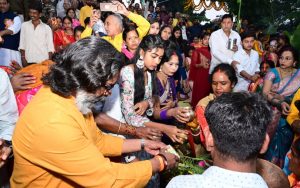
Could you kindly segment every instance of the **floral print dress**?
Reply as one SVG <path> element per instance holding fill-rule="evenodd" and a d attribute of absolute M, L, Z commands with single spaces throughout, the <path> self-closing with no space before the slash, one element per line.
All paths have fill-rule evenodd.
<path fill-rule="evenodd" d="M 133 68 L 130 66 L 125 66 L 122 70 L 121 69 L 119 81 L 120 89 L 121 107 L 122 113 L 126 121 L 126 123 L 137 127 L 142 127 L 145 123 L 150 121 L 147 117 L 147 115 L 149 115 L 149 112 L 145 112 L 148 113 L 144 115 L 139 115 L 135 113 L 134 106 L 134 85 L 135 81 Z M 152 103 L 152 82 L 151 75 L 148 71 L 147 73 L 148 81 L 146 86 L 145 87 L 145 91 L 144 100 L 148 100 L 149 103 Z M 158 188 L 160 187 L 160 183 L 158 173 L 155 173 L 151 178 L 146 187 L 147 188 Z M 128 155 L 132 155 L 136 157 L 140 160 L 147 160 L 153 158 L 150 154 L 145 151 L 137 151 L 139 152 L 134 152 Z"/>
<path fill-rule="evenodd" d="M 142 116 L 135 113 L 134 106 L 134 85 L 135 81 L 133 68 L 129 66 L 125 66 L 121 71 L 120 74 L 120 78 L 119 82 L 121 94 L 121 109 L 127 123 L 134 126 L 139 127 L 144 126 L 144 122 L 145 123 L 150 121 L 147 117 L 146 115 L 142 115 Z M 151 74 L 147 71 L 148 77 L 148 81 L 146 86 L 145 87 L 145 91 L 144 100 L 152 101 L 152 85 Z"/>

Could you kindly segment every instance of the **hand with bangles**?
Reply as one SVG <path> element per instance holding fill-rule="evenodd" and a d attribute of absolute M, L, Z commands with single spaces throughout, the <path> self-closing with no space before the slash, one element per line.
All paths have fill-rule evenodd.
<path fill-rule="evenodd" d="M 152 164 L 153 170 L 153 172 L 160 172 L 166 170 L 168 170 L 174 168 L 178 165 L 179 161 L 179 158 L 174 154 L 167 152 L 167 147 L 162 149 L 161 149 L 160 153 L 150 160 Z"/>
<path fill-rule="evenodd" d="M 16 61 L 12 60 L 10 66 L 10 68 L 14 75 L 17 71 L 18 71 L 22 69 L 22 68 Z"/>

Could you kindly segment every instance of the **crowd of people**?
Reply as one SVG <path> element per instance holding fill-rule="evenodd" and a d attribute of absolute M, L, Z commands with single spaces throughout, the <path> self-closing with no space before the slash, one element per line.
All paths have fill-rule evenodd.
<path fill-rule="evenodd" d="M 60 0 L 24 1 L 21 9 L 14 0 L 0 0 L 0 186 L 8 187 L 161 187 L 163 182 L 169 187 L 300 187 L 300 75 L 298 67 L 298 51 L 289 44 L 289 39 L 284 34 L 266 35 L 250 25 L 244 24 L 241 30 L 235 32 L 232 14 L 225 14 L 219 19 L 219 29 L 203 27 L 197 19 L 191 21 L 188 15 L 178 12 L 174 13 L 167 10 L 165 5 L 154 5 L 153 0 L 137 3 L 130 2 L 128 8 L 120 1 L 107 2 L 101 5 L 94 0 Z M 209 154 L 214 162 L 202 175 L 184 175 L 175 177 L 169 182 L 164 182 L 160 173 L 176 168 L 180 159 L 176 152 L 171 152 L 172 146 L 187 143 L 194 157 Z M 268 164 L 279 171 L 276 175 L 261 173 L 257 168 L 263 164 Z"/>

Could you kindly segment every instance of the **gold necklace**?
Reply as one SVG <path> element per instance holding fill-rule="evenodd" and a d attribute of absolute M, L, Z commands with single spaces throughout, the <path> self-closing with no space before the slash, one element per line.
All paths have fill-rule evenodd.
<path fill-rule="evenodd" d="M 294 70 L 292 67 L 291 70 L 285 71 L 284 69 L 280 68 L 279 69 L 280 78 L 281 80 L 288 76 L 291 76 L 291 78 L 294 72 Z"/>

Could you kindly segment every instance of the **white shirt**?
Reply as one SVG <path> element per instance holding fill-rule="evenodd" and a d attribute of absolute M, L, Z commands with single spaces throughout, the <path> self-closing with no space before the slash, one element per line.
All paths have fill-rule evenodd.
<path fill-rule="evenodd" d="M 232 39 L 237 39 L 237 43 L 238 49 L 242 49 L 241 43 L 241 39 L 239 34 L 235 31 L 231 30 L 230 35 L 228 38 L 227 36 L 222 29 L 219 29 L 211 34 L 211 36 L 209 40 L 209 44 L 212 56 L 212 58 L 209 73 L 211 74 L 213 70 L 218 64 L 225 63 L 231 64 L 233 55 L 235 53 L 231 50 L 227 49 L 227 47 L 229 39 L 234 40 Z"/>
<path fill-rule="evenodd" d="M 6 72 L 0 68 L 0 138 L 11 141 L 12 136 L 13 132 L 16 122 L 18 118 L 18 110 L 14 93 L 11 85 L 10 80 Z"/>
<path fill-rule="evenodd" d="M 93 31 L 96 33 L 100 33 L 100 32 L 106 35 L 107 33 L 105 29 L 105 27 L 103 22 L 100 18 L 94 25 L 93 27 Z"/>
<path fill-rule="evenodd" d="M 169 183 L 166 188 L 266 188 L 268 187 L 266 183 L 261 176 L 255 173 L 244 173 L 225 169 L 215 166 L 211 166 L 201 175 L 184 175 L 178 176 L 172 179 Z"/>
<path fill-rule="evenodd" d="M 182 26 L 181 29 L 182 36 L 183 40 L 188 40 L 186 32 L 186 26 Z"/>
<path fill-rule="evenodd" d="M 50 27 L 46 24 L 41 21 L 39 25 L 35 28 L 34 27 L 31 20 L 26 22 L 22 23 L 19 49 L 21 50 L 25 50 L 25 57 L 28 63 L 39 63 L 45 60 L 49 59 L 49 52 L 54 52 L 54 48 L 52 31 Z"/>
<path fill-rule="evenodd" d="M 10 66 L 10 65 L 12 61 L 16 61 L 20 66 L 22 66 L 21 57 L 21 55 L 19 51 L 12 50 L 5 48 L 0 48 L 0 65 L 5 66 Z M 8 30 L 10 30 L 14 33 L 11 35 L 14 35 L 18 33 L 20 31 L 21 27 L 21 20 L 19 16 L 16 16 L 13 21 L 13 23 L 9 28 L 8 26 Z"/>
<path fill-rule="evenodd" d="M 235 87 L 234 90 L 235 91 L 248 91 L 248 87 L 251 82 L 252 81 L 248 80 L 241 76 L 240 72 L 244 71 L 251 75 L 254 75 L 255 73 L 260 71 L 259 66 L 259 57 L 258 53 L 254 50 L 252 50 L 250 51 L 250 55 L 247 54 L 244 49 L 240 49 L 242 50 L 238 50 L 233 56 L 233 60 L 234 60 L 240 63 L 241 64 L 237 64 L 237 73 L 238 82 Z"/>
<path fill-rule="evenodd" d="M 56 7 L 57 16 L 61 18 L 64 18 L 66 16 L 66 12 L 63 6 L 64 4 L 64 0 L 58 0 Z"/>
<path fill-rule="evenodd" d="M 125 123 L 125 120 L 122 113 L 121 108 L 121 107 L 120 88 L 118 84 L 115 84 L 113 88 L 111 90 L 111 95 L 110 95 L 106 97 L 103 109 L 104 114 L 105 113 L 112 118 L 122 122 L 123 123 Z"/>

